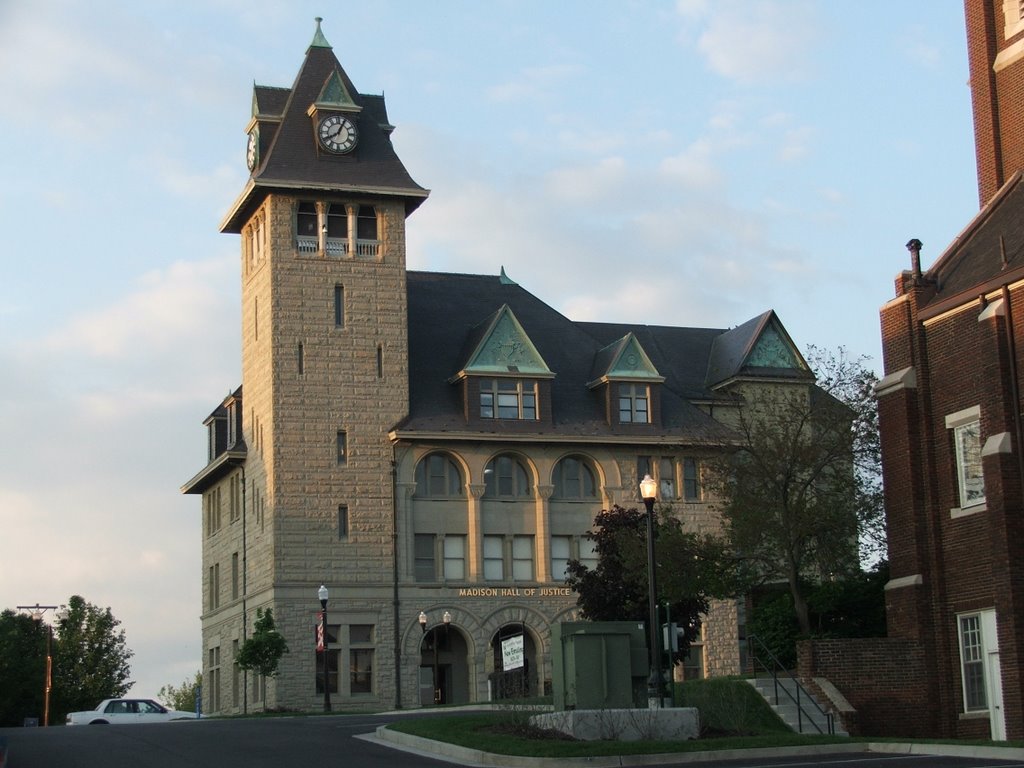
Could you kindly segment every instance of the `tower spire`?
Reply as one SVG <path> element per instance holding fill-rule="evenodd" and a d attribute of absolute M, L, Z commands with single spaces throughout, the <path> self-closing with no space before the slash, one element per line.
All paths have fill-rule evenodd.
<path fill-rule="evenodd" d="M 321 29 L 321 22 L 323 21 L 322 17 L 315 17 L 316 25 L 316 29 L 314 37 L 309 47 L 318 47 L 331 49 L 332 47 L 326 39 Z"/>

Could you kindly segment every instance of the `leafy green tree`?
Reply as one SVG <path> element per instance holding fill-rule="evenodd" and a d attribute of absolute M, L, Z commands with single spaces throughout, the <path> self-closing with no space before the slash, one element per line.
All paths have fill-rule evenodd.
<path fill-rule="evenodd" d="M 94 708 L 104 698 L 124 696 L 131 687 L 129 660 L 134 653 L 127 647 L 125 633 L 109 607 L 102 609 L 75 595 L 70 598 L 65 613 L 57 618 L 55 638 L 51 722 L 60 722 L 67 712 Z"/>
<path fill-rule="evenodd" d="M 257 608 L 253 635 L 242 644 L 234 660 L 241 669 L 255 672 L 265 677 L 274 677 L 278 672 L 278 664 L 283 655 L 288 652 L 288 646 L 283 636 L 277 632 L 271 609 Z"/>
<path fill-rule="evenodd" d="M 577 602 L 584 618 L 596 621 L 647 620 L 649 616 L 649 594 L 647 572 L 647 531 L 646 512 L 635 508 L 625 509 L 617 505 L 598 514 L 587 537 L 594 541 L 598 562 L 593 570 L 577 560 L 569 560 L 566 583 L 579 595 Z M 681 521 L 656 509 L 654 519 L 657 595 L 659 606 L 668 603 L 672 619 L 684 633 L 680 647 L 682 655 L 699 633 L 700 615 L 707 612 L 710 599 L 734 593 L 721 543 L 714 539 L 683 531 Z"/>
<path fill-rule="evenodd" d="M 0 613 L 0 726 L 21 726 L 25 717 L 38 717 L 41 724 L 44 707 L 47 630 L 46 625 L 26 615 L 7 609 Z"/>
<path fill-rule="evenodd" d="M 812 637 L 882 637 L 886 635 L 885 597 L 884 588 L 889 579 L 888 564 L 883 561 L 869 572 L 855 574 L 848 578 L 808 584 L 806 588 Z M 785 668 L 794 668 L 796 663 L 796 643 L 801 634 L 788 589 L 779 590 L 777 586 L 770 586 L 755 592 L 752 596 L 753 605 L 747 623 L 748 634 L 757 636 Z"/>
<path fill-rule="evenodd" d="M 876 407 L 873 392 L 877 377 L 864 366 L 864 359 L 850 359 L 841 348 L 837 354 L 821 353 L 812 348 L 807 358 L 817 377 L 817 386 L 800 383 L 753 387 L 744 392 L 745 402 L 734 425 L 740 436 L 738 449 L 715 466 L 711 482 L 722 501 L 720 507 L 728 546 L 743 566 L 749 583 L 780 581 L 787 584 L 801 635 L 812 633 L 806 590 L 807 582 L 823 578 L 843 578 L 859 571 L 858 541 L 878 555 L 884 541 L 880 478 L 880 457 Z"/>
<path fill-rule="evenodd" d="M 183 681 L 179 687 L 169 684 L 162 687 L 158 693 L 158 699 L 166 706 L 172 709 L 182 711 L 195 711 L 196 699 L 201 687 L 202 681 L 201 671 L 197 671 L 191 681 L 187 680 Z"/>

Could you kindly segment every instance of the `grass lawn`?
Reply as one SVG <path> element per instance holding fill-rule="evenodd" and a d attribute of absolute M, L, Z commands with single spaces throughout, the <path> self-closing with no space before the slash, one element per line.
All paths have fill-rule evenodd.
<path fill-rule="evenodd" d="M 583 757 L 773 747 L 844 742 L 844 737 L 797 735 L 783 724 L 751 686 L 741 680 L 721 678 L 677 686 L 677 703 L 681 706 L 694 706 L 700 710 L 704 733 L 701 739 L 685 741 L 578 741 L 529 727 L 528 720 L 532 712 L 514 705 L 496 712 L 403 720 L 389 725 L 392 729 L 422 737 L 498 754 L 538 757 Z"/>
<path fill-rule="evenodd" d="M 843 742 L 843 737 L 804 736 L 790 732 L 742 736 L 718 736 L 686 741 L 577 741 L 532 731 L 525 726 L 520 715 L 506 712 L 494 712 L 468 715 L 448 715 L 435 718 L 416 718 L 392 723 L 388 728 L 422 737 L 498 754 L 537 757 L 586 757 L 631 754 L 646 754 L 786 746 Z"/>

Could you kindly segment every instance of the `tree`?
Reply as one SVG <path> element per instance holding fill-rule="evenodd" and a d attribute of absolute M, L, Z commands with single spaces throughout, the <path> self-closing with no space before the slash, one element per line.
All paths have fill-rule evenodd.
<path fill-rule="evenodd" d="M 244 642 L 237 653 L 235 660 L 240 669 L 255 672 L 265 677 L 272 677 L 277 674 L 279 662 L 284 653 L 288 652 L 288 646 L 283 636 L 277 632 L 271 609 L 257 608 L 253 635 Z"/>
<path fill-rule="evenodd" d="M 38 717 L 41 723 L 44 706 L 44 700 L 47 629 L 43 623 L 29 616 L 6 609 L 0 615 L 0 699 L 0 727 L 22 725 L 25 717 Z"/>
<path fill-rule="evenodd" d="M 840 578 L 858 571 L 858 540 L 877 555 L 884 541 L 880 484 L 880 459 L 876 406 L 873 394 L 876 376 L 864 367 L 864 358 L 850 359 L 841 347 L 837 354 L 822 353 L 812 347 L 807 358 L 817 377 L 817 386 L 807 383 L 777 384 L 748 389 L 736 426 L 741 438 L 738 449 L 716 465 L 712 480 L 722 501 L 721 510 L 728 545 L 746 569 L 749 581 L 782 581 L 788 585 L 801 634 L 811 634 L 805 583 L 808 578 Z"/>
<path fill-rule="evenodd" d="M 69 599 L 66 612 L 57 619 L 54 647 L 54 662 L 51 722 L 59 722 L 67 712 L 94 708 L 102 699 L 123 696 L 131 687 L 129 661 L 134 652 L 127 648 L 124 630 L 118 628 L 121 622 L 114 618 L 109 607 L 101 609 L 76 595 Z"/>
<path fill-rule="evenodd" d="M 808 587 L 807 596 L 812 633 L 818 637 L 858 638 L 886 636 L 885 592 L 884 588 L 889 579 L 888 563 L 880 562 L 871 571 L 858 574 L 846 579 L 825 581 Z M 796 643 L 801 633 L 793 609 L 791 596 L 788 590 L 780 591 L 777 585 L 769 585 L 763 590 L 756 591 L 752 596 L 752 609 L 748 615 L 747 631 L 758 638 L 787 669 L 796 665 Z"/>
<path fill-rule="evenodd" d="M 649 594 L 647 574 L 647 535 L 646 512 L 635 508 L 625 509 L 617 505 L 598 514 L 587 537 L 594 541 L 598 562 L 593 570 L 577 560 L 569 560 L 566 583 L 579 595 L 577 602 L 584 618 L 596 621 L 647 620 L 649 615 Z M 656 580 L 659 606 L 668 602 L 672 620 L 683 630 L 679 653 L 683 654 L 699 633 L 700 615 L 707 612 L 710 598 L 728 595 L 732 589 L 723 566 L 721 542 L 684 531 L 679 520 L 663 512 L 655 511 Z"/>
<path fill-rule="evenodd" d="M 194 711 L 197 697 L 201 688 L 202 680 L 201 671 L 197 671 L 191 681 L 187 680 L 183 681 L 179 687 L 169 684 L 161 687 L 158 693 L 158 699 L 169 708 L 181 711 Z"/>

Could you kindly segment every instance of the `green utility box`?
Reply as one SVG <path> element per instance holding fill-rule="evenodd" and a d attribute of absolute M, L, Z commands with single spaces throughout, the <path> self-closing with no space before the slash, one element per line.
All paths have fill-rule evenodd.
<path fill-rule="evenodd" d="M 563 622 L 552 627 L 552 688 L 555 711 L 646 707 L 646 688 L 649 671 L 644 625 L 638 622 Z"/>

